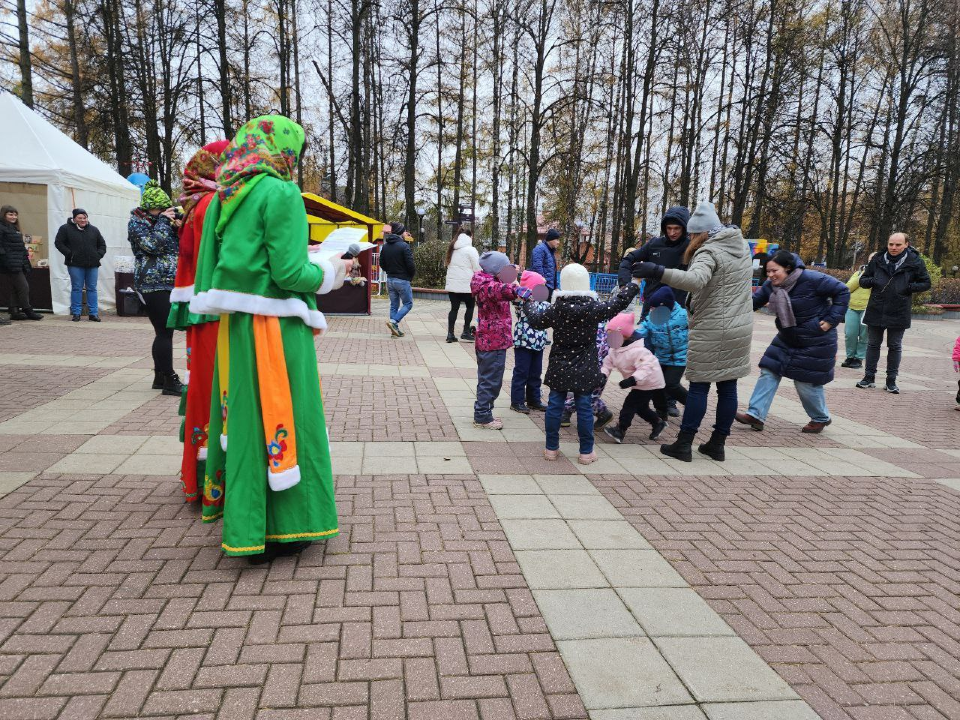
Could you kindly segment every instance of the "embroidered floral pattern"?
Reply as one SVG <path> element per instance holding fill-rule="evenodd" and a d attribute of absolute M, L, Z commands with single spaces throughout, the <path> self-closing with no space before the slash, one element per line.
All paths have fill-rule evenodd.
<path fill-rule="evenodd" d="M 192 431 L 191 436 L 191 444 L 194 446 L 205 444 L 208 438 L 208 434 L 205 430 L 195 426 Z"/>
<path fill-rule="evenodd" d="M 203 504 L 209 506 L 222 505 L 225 485 L 224 470 L 217 470 L 213 478 L 207 474 L 204 478 L 204 483 Z"/>
<path fill-rule="evenodd" d="M 273 440 L 267 444 L 267 451 L 270 464 L 274 467 L 279 467 L 287 450 L 287 444 L 285 440 L 289 433 L 282 423 L 277 426 Z"/>

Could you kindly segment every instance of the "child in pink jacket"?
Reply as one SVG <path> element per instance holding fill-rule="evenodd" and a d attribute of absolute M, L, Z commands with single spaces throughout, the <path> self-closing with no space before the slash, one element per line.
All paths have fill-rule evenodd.
<path fill-rule="evenodd" d="M 604 432 L 616 442 L 621 444 L 634 416 L 638 415 L 653 427 L 648 439 L 655 441 L 666 426 L 667 405 L 664 391 L 665 383 L 663 374 L 658 360 L 644 345 L 642 340 L 629 341 L 636 328 L 635 319 L 633 313 L 621 313 L 607 323 L 607 338 L 610 350 L 601 367 L 601 372 L 608 377 L 613 369 L 619 370 L 623 377 L 619 384 L 621 388 L 630 389 L 620 413 L 618 425 L 604 427 Z M 657 411 L 650 408 L 651 399 Z"/>
<path fill-rule="evenodd" d="M 955 344 L 952 355 L 955 372 L 960 372 L 960 337 L 958 337 Z M 960 411 L 960 382 L 958 382 L 958 392 L 956 398 L 956 404 L 957 402 L 956 410 Z"/>

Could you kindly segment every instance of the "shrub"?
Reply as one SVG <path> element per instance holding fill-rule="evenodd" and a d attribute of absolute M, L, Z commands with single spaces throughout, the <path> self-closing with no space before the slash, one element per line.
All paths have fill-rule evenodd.
<path fill-rule="evenodd" d="M 827 268 L 809 268 L 831 276 L 845 283 L 848 282 L 853 273 L 853 271 L 845 269 Z"/>
<path fill-rule="evenodd" d="M 938 287 L 941 282 L 942 274 L 940 267 L 935 264 L 928 256 L 920 254 L 920 257 L 924 262 L 930 277 L 931 283 L 931 290 L 921 293 L 914 294 L 912 297 L 913 312 L 927 312 L 923 309 L 923 305 L 932 301 L 932 289 Z"/>
<path fill-rule="evenodd" d="M 960 278 L 943 278 L 932 288 L 930 302 L 944 304 L 960 304 Z"/>
<path fill-rule="evenodd" d="M 436 239 L 416 244 L 414 248 L 414 258 L 416 266 L 416 276 L 413 283 L 415 287 L 442 289 L 445 284 L 446 270 L 445 263 L 445 256 L 448 244 Z"/>

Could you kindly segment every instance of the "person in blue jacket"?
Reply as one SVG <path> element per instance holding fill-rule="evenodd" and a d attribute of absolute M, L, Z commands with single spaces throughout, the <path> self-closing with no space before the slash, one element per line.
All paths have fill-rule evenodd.
<path fill-rule="evenodd" d="M 633 337 L 643 337 L 647 348 L 658 358 L 665 381 L 665 392 L 668 398 L 685 406 L 688 392 L 680 382 L 686 370 L 689 326 L 687 312 L 676 299 L 674 292 L 669 286 L 661 285 L 648 299 L 650 313 L 643 319 Z M 669 410 L 670 416 L 678 417 L 679 413 L 673 405 Z"/>
<path fill-rule="evenodd" d="M 795 254 L 781 250 L 768 260 L 765 269 L 767 280 L 753 298 L 754 310 L 769 304 L 775 315 L 778 333 L 765 352 L 759 364 L 761 373 L 755 387 L 746 413 L 737 413 L 736 420 L 761 431 L 780 382 L 785 377 L 793 380 L 802 404 L 811 421 L 800 430 L 805 433 L 819 433 L 832 422 L 826 404 L 824 386 L 833 380 L 838 346 L 837 325 L 843 321 L 851 295 L 845 284 L 826 274 L 805 269 L 801 260 Z"/>
<path fill-rule="evenodd" d="M 548 300 L 552 299 L 552 295 L 556 288 L 557 263 L 555 254 L 560 242 L 560 232 L 554 228 L 550 228 L 547 232 L 544 240 L 537 244 L 532 252 L 529 270 L 539 274 L 546 280 L 546 285 L 549 291 Z"/>

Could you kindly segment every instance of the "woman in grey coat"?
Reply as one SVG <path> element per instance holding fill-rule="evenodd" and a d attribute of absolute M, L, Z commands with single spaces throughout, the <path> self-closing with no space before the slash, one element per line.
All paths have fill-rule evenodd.
<path fill-rule="evenodd" d="M 688 462 L 692 461 L 692 443 L 706 412 L 710 383 L 716 383 L 718 397 L 714 430 L 709 441 L 698 446 L 700 452 L 716 460 L 725 460 L 724 446 L 737 410 L 737 379 L 749 375 L 753 317 L 751 290 L 752 280 L 752 260 L 750 250 L 739 228 L 722 226 L 713 204 L 704 201 L 696 209 L 687 226 L 691 239 L 685 258 L 686 270 L 670 269 L 648 262 L 636 263 L 633 268 L 634 277 L 654 278 L 671 287 L 689 292 L 690 323 L 687 374 L 691 386 L 676 443 L 661 445 L 661 453 Z"/>

